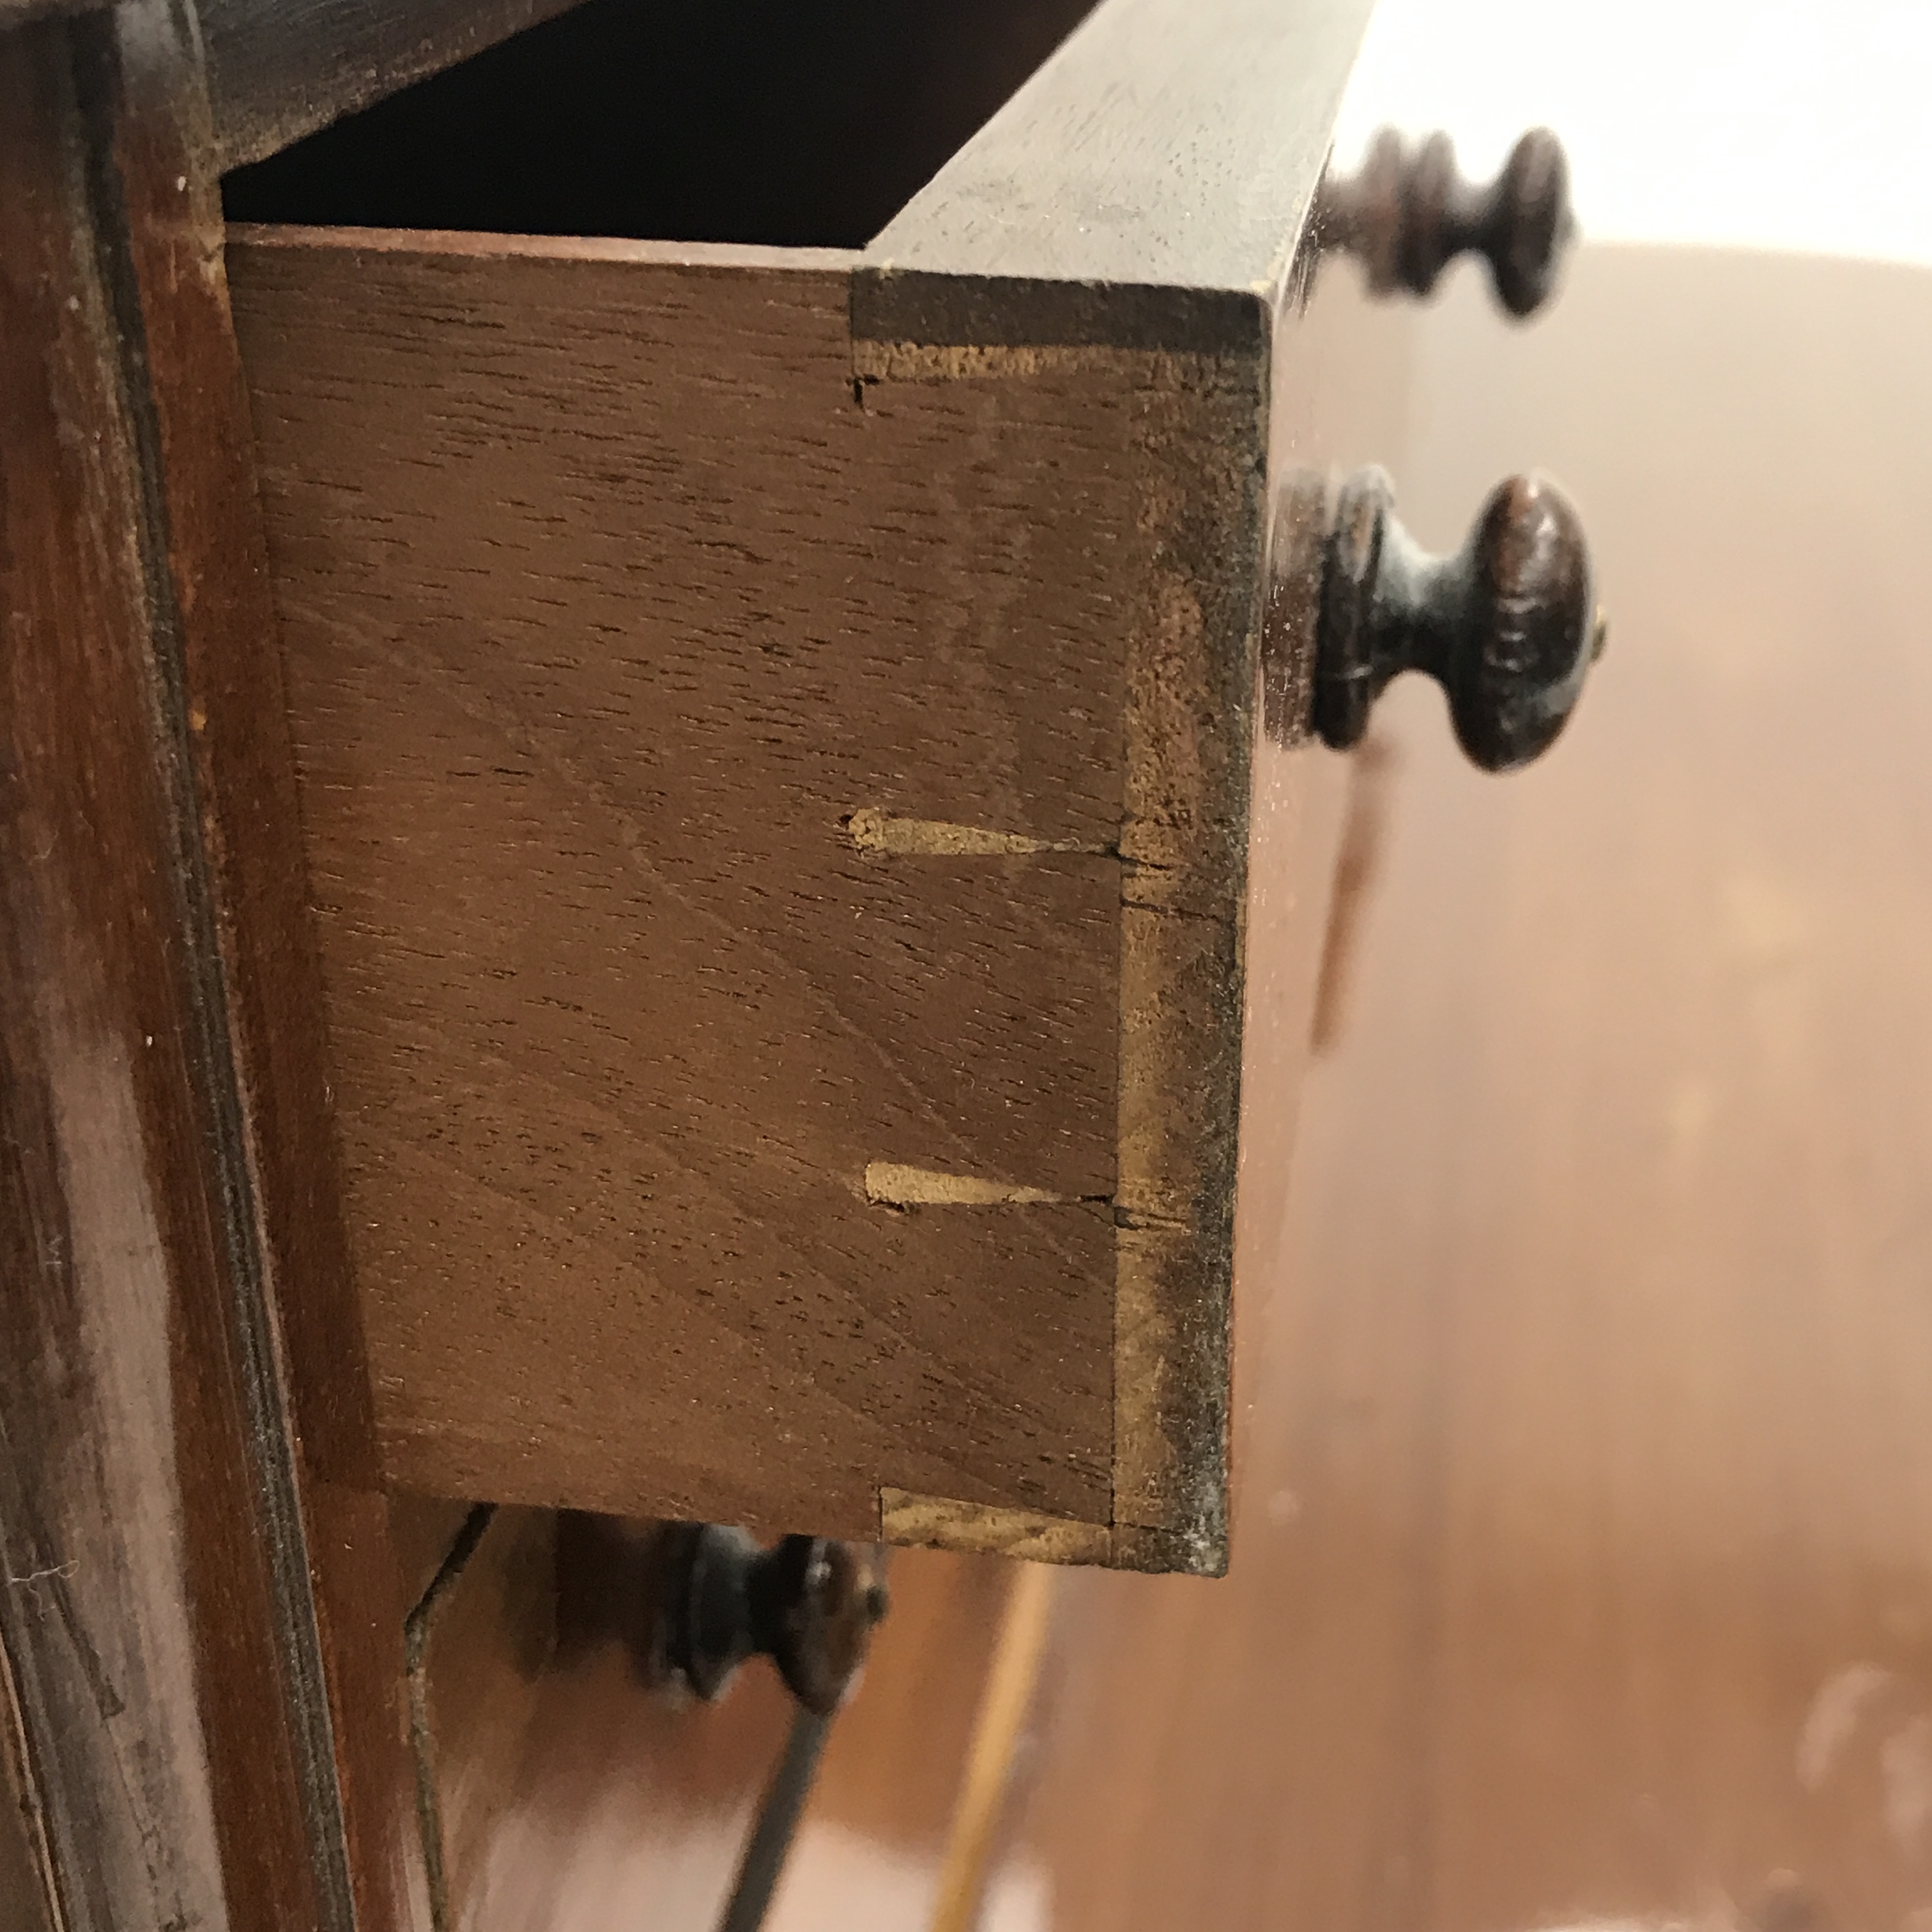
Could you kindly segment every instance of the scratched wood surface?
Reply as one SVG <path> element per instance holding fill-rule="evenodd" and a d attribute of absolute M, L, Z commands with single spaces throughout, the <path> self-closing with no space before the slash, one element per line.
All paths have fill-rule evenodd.
<path fill-rule="evenodd" d="M 26 1756 L 25 1736 L 9 1671 L 0 1657 L 0 1898 L 7 1900 L 8 1932 L 58 1932 L 57 1892 L 43 1832 L 39 1794 Z"/>
<path fill-rule="evenodd" d="M 249 231 L 230 251 L 256 410 L 326 964 L 352 1217 L 392 1478 L 423 1490 L 878 1534 L 882 1490 L 906 1498 L 900 1534 L 926 1533 L 926 1497 L 1093 1526 L 1071 1553 L 1108 1556 L 1114 1526 L 1150 1532 L 1141 1561 L 1218 1559 L 1245 818 L 1259 562 L 1258 368 L 1247 358 L 1045 349 L 992 355 L 851 338 L 845 259 L 488 238 Z M 1210 1402 L 1150 1400 L 1120 1430 L 1114 1304 L 1138 1271 L 1140 1299 L 1178 1340 L 1144 1352 L 1149 1378 L 1191 1351 Z"/>
<path fill-rule="evenodd" d="M 1922 1927 L 1932 1912 L 1931 1307 L 1924 1293 L 1931 898 L 1924 860 L 1932 671 L 1915 545 L 1932 498 L 1930 278 L 1920 270 L 1809 260 L 1586 248 L 1559 304 L 1528 332 L 1504 332 L 1466 270 L 1422 335 L 1411 433 L 1390 454 L 1406 521 L 1425 543 L 1450 542 L 1493 477 L 1528 460 L 1547 464 L 1577 495 L 1612 611 L 1612 646 L 1569 733 L 1534 771 L 1496 781 L 1462 765 L 1429 687 L 1390 692 L 1379 870 L 1362 901 L 1337 1038 L 1310 1082 L 1274 1316 L 1258 1355 L 1256 1419 L 1228 1581 L 1070 1577 L 1057 1709 L 1006 1880 L 1058 1932 L 1205 1923 L 1490 1932 L 1573 1927 L 1666 1932 Z"/>

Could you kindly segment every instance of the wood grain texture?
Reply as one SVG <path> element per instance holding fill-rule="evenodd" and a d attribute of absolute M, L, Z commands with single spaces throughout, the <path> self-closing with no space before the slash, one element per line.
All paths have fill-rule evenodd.
<path fill-rule="evenodd" d="M 59 1904 L 56 1882 L 43 1827 L 40 1796 L 27 1756 L 25 1734 L 4 1652 L 0 1649 L 0 1899 L 6 1902 L 8 1932 L 59 1932 Z"/>
<path fill-rule="evenodd" d="M 239 367 L 227 318 L 205 100 L 188 27 L 166 7 L 137 4 L 9 40 L 8 340 L 40 348 L 11 358 L 3 440 L 14 780 L 10 952 L 14 1228 L 26 1245 L 10 1270 L 5 1637 L 64 1916 L 75 1925 L 196 1922 L 397 1928 L 412 1918 L 414 1834 L 400 1737 L 397 1606 L 352 1298 L 335 1214 L 299 838 Z"/>
<path fill-rule="evenodd" d="M 253 1374 L 266 1394 L 256 1413 L 268 1512 L 285 1541 L 278 1589 L 290 1606 L 284 1662 L 310 1766 L 318 1834 L 341 1834 L 346 1880 L 359 1925 L 399 1928 L 419 1918 L 423 1898 L 403 1727 L 398 1622 L 404 1606 L 381 1480 L 361 1321 L 344 1234 L 331 1112 L 319 968 L 244 386 L 230 314 L 207 99 L 184 43 L 158 53 L 147 20 L 124 16 L 120 69 L 125 96 L 115 149 L 126 206 L 131 300 L 120 320 L 141 342 L 149 416 L 136 412 L 158 479 L 178 670 L 164 659 L 164 682 L 182 740 L 200 835 L 184 858 L 191 897 L 205 900 L 208 1076 L 219 1133 L 236 1150 L 223 1204 Z"/>
<path fill-rule="evenodd" d="M 1362 916 L 1347 1026 L 1309 1084 L 1291 1226 L 1264 1263 L 1279 1284 L 1258 1352 L 1248 1470 L 1226 1583 L 1074 1576 L 1058 1711 L 1009 1882 L 1050 1899 L 1057 1928 L 1346 1924 L 1446 1932 L 1524 1928 L 1917 1927 L 1932 1904 L 1924 1790 L 1932 1659 L 1924 1170 L 1932 906 L 1923 854 L 1931 686 L 1912 545 L 1932 500 L 1924 358 L 1932 278 L 1876 265 L 1586 247 L 1558 307 L 1529 334 L 1505 338 L 1468 270 L 1424 326 L 1412 428 L 1388 454 L 1423 541 L 1450 539 L 1489 482 L 1528 459 L 1562 473 L 1583 508 L 1616 615 L 1616 640 L 1573 730 L 1534 772 L 1498 782 L 1466 766 L 1427 686 L 1399 686 L 1385 702 L 1394 766 L 1379 882 Z"/>
<path fill-rule="evenodd" d="M 1232 1258 L 1247 848 L 1270 384 L 1323 380 L 1293 353 L 1288 271 L 1362 10 L 1229 8 L 1205 35 L 1156 0 L 1112 0 L 895 224 L 902 241 L 860 256 L 363 231 L 244 230 L 232 251 L 262 453 L 324 948 L 356 1250 L 390 1476 L 423 1490 L 874 1535 L 884 1490 L 923 1499 L 900 1526 L 988 1546 L 1048 1519 L 1056 1546 L 1160 1568 L 1225 1562 Z M 1100 180 L 1146 218 L 1074 243 L 1077 195 L 1042 237 L 1034 176 Z M 1217 219 L 1168 232 L 1172 207 L 1136 200 L 1186 125 L 1195 196 Z M 1330 837 L 1294 758 L 1281 838 Z"/>
<path fill-rule="evenodd" d="M 136 304 L 152 223 L 150 172 L 193 74 L 166 14 L 134 6 L 79 24 L 29 26 L 0 40 L 0 568 L 5 574 L 8 773 L 4 828 L 5 1038 L 4 1453 L 0 1453 L 0 1628 L 64 1922 L 70 1927 L 346 1923 L 340 1844 L 290 1684 L 301 1623 L 285 1592 L 292 1526 L 267 1508 L 282 1444 L 262 1436 L 261 1366 L 248 1348 L 251 1287 L 224 1226 L 232 1150 L 223 1143 L 206 1004 L 214 961 L 182 859 L 200 836 L 178 784 L 182 753 L 164 692 L 180 668 L 151 380 Z"/>
<path fill-rule="evenodd" d="M 1113 1552 L 1110 1526 L 946 1498 L 919 1496 L 889 1487 L 881 1491 L 881 1535 L 890 1544 L 1044 1562 L 1107 1564 Z"/>
<path fill-rule="evenodd" d="M 856 388 L 844 262 L 593 244 L 287 232 L 238 236 L 230 257 L 261 447 L 326 958 L 352 1217 L 391 1475 L 424 1489 L 876 1534 L 880 1487 L 1111 1524 L 1117 1217 L 1178 1237 L 1226 1375 L 1225 1303 L 1258 545 L 1262 378 L 1251 363 L 1145 352 L 860 345 Z M 863 1178 L 880 1163 L 1025 1190 L 1007 1204 L 881 1208 Z M 993 837 L 913 851 L 854 833 L 878 815 Z M 1188 1053 L 1189 1138 L 1154 1132 L 1162 1068 Z M 1179 1528 L 1194 1504 L 1155 1495 L 1129 1521 Z M 1124 1034 L 1121 932 L 1136 933 Z"/>
<path fill-rule="evenodd" d="M 198 11 L 206 56 L 218 172 L 258 160 L 334 121 L 413 82 L 472 56 L 521 30 L 566 10 L 572 0 L 407 0 L 406 5 L 378 0 L 304 0 L 293 7 L 280 0 L 206 0 Z"/>

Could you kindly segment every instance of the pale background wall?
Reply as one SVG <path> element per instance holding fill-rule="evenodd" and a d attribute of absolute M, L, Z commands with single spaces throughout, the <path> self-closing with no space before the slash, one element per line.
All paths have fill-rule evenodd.
<path fill-rule="evenodd" d="M 1541 121 L 1559 131 L 1572 161 L 1576 206 L 1589 238 L 1725 244 L 1932 263 L 1932 0 L 1844 0 L 1839 4 L 1755 0 L 1382 0 L 1338 134 L 1337 160 L 1352 159 L 1377 124 L 1449 130 L 1469 172 L 1487 174 L 1520 130 Z"/>

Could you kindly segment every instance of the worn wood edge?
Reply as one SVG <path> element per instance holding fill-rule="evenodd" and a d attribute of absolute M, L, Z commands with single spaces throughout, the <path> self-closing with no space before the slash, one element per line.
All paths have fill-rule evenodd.
<path fill-rule="evenodd" d="M 960 274 L 862 264 L 854 269 L 851 302 L 854 336 L 858 341 L 994 347 L 1090 346 L 1232 355 L 1258 352 L 1266 338 L 1273 298 L 1269 287 L 1228 290 L 1032 277 Z"/>
<path fill-rule="evenodd" d="M 20 1915 L 17 1926 L 10 1916 L 7 1921 L 8 1932 L 59 1932 L 62 1916 L 55 1862 L 48 1840 L 12 1665 L 4 1643 L 0 1643 L 0 1804 L 6 1808 L 0 1824 L 0 1899 L 8 1900 L 7 1911 Z"/>
<path fill-rule="evenodd" d="M 1161 479 L 1148 507 L 1160 527 L 1159 578 L 1128 638 L 1125 811 L 1118 848 L 1122 866 L 1112 1514 L 1107 1538 L 1057 1537 L 1053 1560 L 1219 1575 L 1226 1568 L 1231 1450 L 1234 1214 L 1244 1006 L 1244 958 L 1250 754 L 1258 688 L 1270 352 L 1223 355 L 1078 345 L 866 342 L 854 316 L 854 370 L 860 382 L 1004 378 L 1021 382 L 1052 369 L 1103 364 L 1119 372 L 1123 388 L 1160 402 L 1148 416 L 1142 460 Z M 905 1519 L 904 1540 L 1019 1555 L 1010 1515 L 950 1503 Z"/>
<path fill-rule="evenodd" d="M 849 274 L 848 301 L 855 359 L 861 373 L 880 380 L 912 374 L 921 350 L 955 347 L 968 355 L 1022 349 L 1166 351 L 1209 356 L 1258 356 L 1264 352 L 1272 312 L 1268 300 L 1253 292 L 955 277 L 871 269 L 851 250 L 572 236 L 532 236 L 463 231 L 236 223 L 227 230 L 230 250 L 340 250 L 348 254 L 460 260 L 628 264 L 643 267 L 781 274 Z M 982 372 L 964 360 L 947 373 L 962 375 Z"/>
<path fill-rule="evenodd" d="M 226 231 L 230 250 L 297 250 L 480 260 L 513 260 L 629 263 L 641 267 L 706 268 L 728 272 L 821 273 L 848 272 L 859 259 L 852 251 L 830 248 L 788 248 L 749 244 L 654 241 L 608 237 L 530 236 L 474 231 L 290 224 L 233 224 Z"/>
<path fill-rule="evenodd" d="M 1189 433 L 1173 439 L 1170 494 L 1162 503 L 1161 578 L 1131 643 L 1126 721 L 1126 811 L 1123 827 L 1114 1483 L 1114 1563 L 1220 1574 L 1227 1563 L 1232 1368 L 1232 1288 L 1244 1006 L 1244 942 L 1251 763 L 1262 616 L 1265 477 L 1270 359 L 1225 358 L 1190 402 Z"/>
<path fill-rule="evenodd" d="M 472 1508 L 426 1590 L 406 1617 L 404 1628 L 408 1735 L 432 1932 L 446 1932 L 449 1917 L 444 1839 L 428 1702 L 428 1648 L 436 1612 L 448 1598 L 494 1520 L 495 1506 L 481 1504 Z"/>
<path fill-rule="evenodd" d="M 1318 191 L 1336 113 L 1366 29 L 1374 0 L 1219 0 L 1204 16 L 1196 0 L 1104 0 L 874 239 L 866 254 L 875 268 L 931 272 L 942 280 L 1008 278 L 1022 309 L 1036 300 L 1052 307 L 1060 286 L 1144 282 L 1164 290 L 1243 292 L 1279 308 Z"/>
<path fill-rule="evenodd" d="M 1058 1580 L 1051 1569 L 1030 1564 L 1015 1572 L 1010 1582 L 997 1643 L 981 1700 L 945 1846 L 929 1927 L 931 1932 L 973 1932 L 983 1898 L 995 1836 L 1006 1804 L 1024 1729 L 1038 1692 Z"/>
<path fill-rule="evenodd" d="M 206 46 L 216 150 L 221 171 L 260 160 L 327 124 L 569 10 L 577 0 L 436 0 L 435 4 L 281 4 L 281 0 L 200 0 L 200 26 Z"/>
<path fill-rule="evenodd" d="M 368 1366 L 340 1198 L 313 914 L 254 451 L 250 403 L 230 308 L 208 96 L 191 14 L 148 2 L 118 14 L 119 116 L 113 144 L 128 216 L 120 326 L 138 370 L 129 404 L 157 488 L 149 514 L 160 555 L 149 564 L 162 730 L 170 737 L 185 849 L 178 862 L 205 1016 L 204 1072 L 220 1154 L 235 1315 L 257 1384 L 257 1477 L 277 1552 L 290 1699 L 296 1708 L 319 1874 L 330 1883 L 329 1910 L 364 1926 L 401 1926 L 420 1910 L 413 1843 L 397 1813 L 405 1784 L 400 1590 L 377 1458 Z"/>
<path fill-rule="evenodd" d="M 1110 1558 L 1112 1541 L 1112 1527 L 1018 1509 L 927 1496 L 885 1486 L 880 1491 L 880 1540 L 898 1546 L 938 1548 L 965 1553 L 1009 1557 L 1045 1564 L 1106 1564 Z"/>

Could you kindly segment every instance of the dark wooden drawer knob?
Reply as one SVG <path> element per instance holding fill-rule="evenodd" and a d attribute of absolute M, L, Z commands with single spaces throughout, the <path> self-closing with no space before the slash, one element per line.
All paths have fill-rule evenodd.
<path fill-rule="evenodd" d="M 665 1660 L 700 1698 L 715 1699 L 741 1664 L 753 1655 L 769 1655 L 801 1705 L 815 1715 L 829 1715 L 842 1703 L 862 1666 L 873 1629 L 886 1612 L 886 1593 L 869 1552 L 832 1539 L 791 1534 L 765 1550 L 741 1528 L 684 1524 L 674 1531 L 664 1602 Z"/>
<path fill-rule="evenodd" d="M 1461 550 L 1445 559 L 1426 556 L 1410 540 L 1394 515 L 1390 482 L 1381 470 L 1359 470 L 1344 484 L 1324 545 L 1312 716 L 1315 729 L 1329 746 L 1345 749 L 1359 741 L 1379 692 L 1401 670 L 1421 670 L 1446 692 L 1458 740 L 1474 763 L 1494 772 L 1523 765 L 1546 749 L 1565 725 L 1605 634 L 1594 602 L 1590 560 L 1576 511 L 1555 483 L 1538 475 L 1510 478 L 1490 494 Z"/>
<path fill-rule="evenodd" d="M 1474 251 L 1487 256 L 1497 298 L 1513 316 L 1526 317 L 1541 305 L 1553 289 L 1576 227 L 1569 202 L 1568 164 L 1561 144 L 1550 130 L 1538 128 L 1520 137 L 1496 181 L 1485 186 L 1465 181 L 1456 168 L 1452 142 L 1446 134 L 1435 134 L 1412 154 L 1398 133 L 1385 129 L 1376 138 L 1361 171 L 1351 178 L 1324 179 L 1317 208 L 1317 237 L 1321 248 L 1346 250 L 1364 262 L 1371 290 L 1382 294 L 1405 290 L 1419 296 L 1429 295 L 1444 266 L 1460 252 Z"/>

